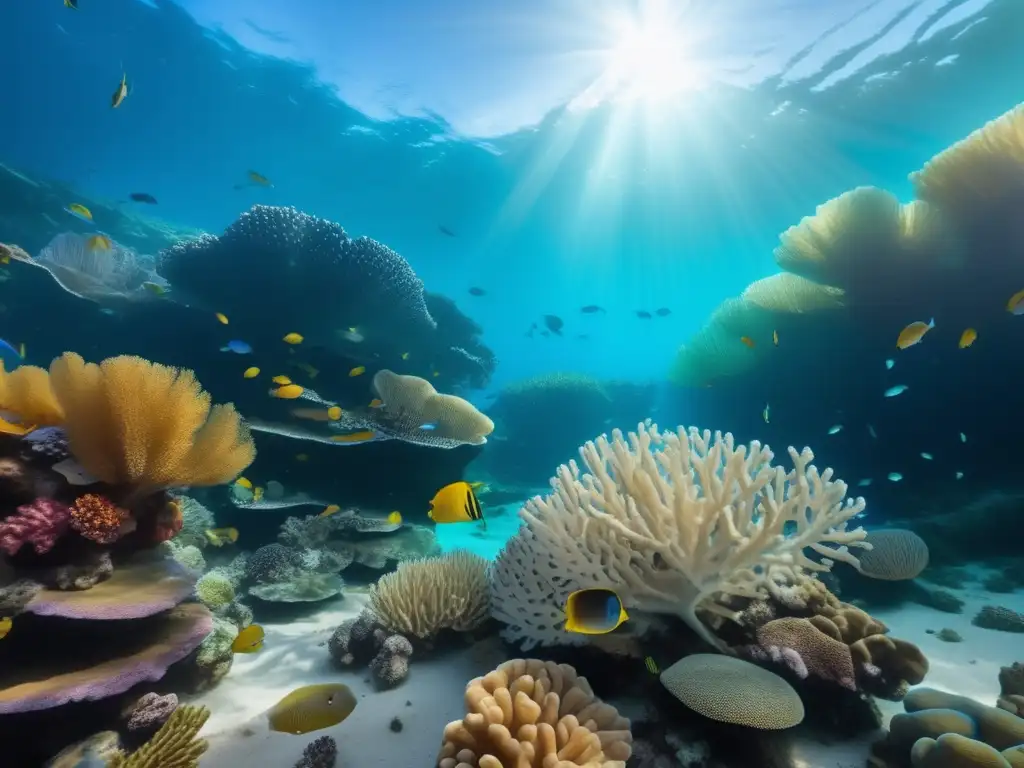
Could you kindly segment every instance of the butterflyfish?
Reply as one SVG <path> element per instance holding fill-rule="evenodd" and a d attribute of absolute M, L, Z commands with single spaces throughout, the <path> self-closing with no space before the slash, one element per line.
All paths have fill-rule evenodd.
<path fill-rule="evenodd" d="M 36 430 L 37 426 L 33 424 L 20 424 L 14 423 L 0 416 L 0 434 L 7 434 L 22 437 Z"/>
<path fill-rule="evenodd" d="M 6 637 L 12 628 L 13 622 L 11 617 L 2 617 L 0 620 L 0 640 Z"/>
<path fill-rule="evenodd" d="M 356 366 L 349 371 L 348 376 L 351 377 L 356 377 L 362 375 L 366 370 L 365 366 Z"/>
<path fill-rule="evenodd" d="M 971 346 L 977 338 L 977 333 L 975 329 L 971 328 L 967 328 L 963 332 L 960 338 L 958 345 L 961 350 Z"/>
<path fill-rule="evenodd" d="M 240 630 L 232 644 L 231 649 L 233 653 L 255 653 L 262 649 L 265 633 L 263 628 L 258 624 L 252 624 Z"/>
<path fill-rule="evenodd" d="M 1009 300 L 1006 306 L 1007 311 L 1015 315 L 1019 315 L 1024 314 L 1024 289 L 1014 294 Z"/>
<path fill-rule="evenodd" d="M 119 108 L 129 93 L 126 78 L 126 73 L 124 73 L 120 82 L 111 99 L 111 108 Z"/>
<path fill-rule="evenodd" d="M 401 513 L 398 511 L 393 511 L 389 513 L 386 519 L 389 524 L 394 525 L 401 525 L 403 520 Z"/>
<path fill-rule="evenodd" d="M 340 683 L 302 686 L 284 697 L 267 712 L 269 728 L 274 731 L 299 735 L 334 726 L 342 722 L 350 715 L 357 705 L 357 700 L 348 686 Z"/>
<path fill-rule="evenodd" d="M 77 203 L 70 203 L 67 209 L 68 212 L 80 219 L 91 222 L 93 220 L 93 216 L 90 210 L 84 205 Z"/>
<path fill-rule="evenodd" d="M 753 349 L 756 344 L 754 340 L 747 336 L 741 336 L 740 341 L 749 348 Z"/>
<path fill-rule="evenodd" d="M 340 511 L 341 509 L 339 505 L 333 504 L 329 504 L 317 517 L 328 517 Z"/>
<path fill-rule="evenodd" d="M 462 481 L 458 481 L 445 486 L 439 490 L 430 502 L 431 508 L 427 516 L 436 523 L 456 523 L 483 520 L 481 507 L 475 493 L 469 483 Z"/>
<path fill-rule="evenodd" d="M 270 390 L 271 397 L 282 399 L 296 399 L 302 396 L 304 388 L 299 385 L 293 384 L 289 384 Z"/>
<path fill-rule="evenodd" d="M 376 440 L 377 436 L 376 432 L 369 430 L 363 430 L 343 435 L 335 435 L 330 438 L 331 442 L 346 443 L 357 443 L 370 442 Z"/>
<path fill-rule="evenodd" d="M 205 529 L 204 534 L 210 544 L 216 547 L 220 547 L 228 543 L 233 543 L 237 542 L 239 535 L 238 529 L 232 527 Z"/>
<path fill-rule="evenodd" d="M 252 482 L 245 477 L 241 476 L 235 480 L 235 484 L 252 491 L 253 487 Z"/>
<path fill-rule="evenodd" d="M 339 406 L 334 406 L 328 407 L 327 412 L 328 419 L 335 421 L 340 420 L 342 415 L 342 410 Z"/>
<path fill-rule="evenodd" d="M 132 192 L 129 196 L 130 200 L 146 204 L 154 205 L 158 204 L 157 199 L 151 194 L 143 192 Z"/>
<path fill-rule="evenodd" d="M 216 318 L 222 325 L 229 325 L 229 320 L 225 314 L 218 312 L 214 314 Z"/>
<path fill-rule="evenodd" d="M 243 373 L 243 377 L 247 379 L 252 379 L 259 375 L 260 371 L 259 367 L 248 367 Z"/>
<path fill-rule="evenodd" d="M 112 247 L 112 242 L 110 238 L 102 234 L 95 234 L 88 239 L 87 244 L 88 250 L 92 252 L 103 251 L 109 251 Z"/>
<path fill-rule="evenodd" d="M 591 588 L 575 591 L 568 596 L 565 606 L 566 621 L 564 629 L 569 632 L 592 635 L 606 634 L 615 630 L 629 618 L 616 591 L 604 588 Z"/>
<path fill-rule="evenodd" d="M 288 377 L 283 375 L 279 375 L 272 378 L 272 382 L 279 385 L 288 385 L 292 383 L 291 379 Z"/>
<path fill-rule="evenodd" d="M 300 334 L 294 332 L 290 332 L 281 339 L 286 343 L 294 345 L 302 343 L 304 337 Z"/>
<path fill-rule="evenodd" d="M 438 371 L 434 371 L 432 374 L 433 377 L 436 378 L 440 376 L 440 372 Z"/>
<path fill-rule="evenodd" d="M 906 326 L 900 333 L 897 340 L 896 346 L 902 350 L 919 343 L 923 338 L 927 332 L 934 328 L 934 318 L 928 322 L 916 321 Z"/>

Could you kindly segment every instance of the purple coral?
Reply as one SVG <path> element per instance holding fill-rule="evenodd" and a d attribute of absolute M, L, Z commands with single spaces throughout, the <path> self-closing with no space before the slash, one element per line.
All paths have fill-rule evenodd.
<path fill-rule="evenodd" d="M 149 732 L 155 731 L 165 723 L 178 706 L 178 698 L 176 694 L 172 693 L 162 696 L 152 692 L 144 695 L 138 699 L 128 716 L 126 725 L 128 732 L 136 732 L 140 731 Z"/>
<path fill-rule="evenodd" d="M 0 522 L 0 548 L 10 556 L 16 554 L 24 544 L 31 544 L 37 554 L 43 554 L 49 551 L 68 528 L 70 517 L 70 508 L 53 499 L 39 498 L 28 504 L 18 507 L 17 513 Z"/>

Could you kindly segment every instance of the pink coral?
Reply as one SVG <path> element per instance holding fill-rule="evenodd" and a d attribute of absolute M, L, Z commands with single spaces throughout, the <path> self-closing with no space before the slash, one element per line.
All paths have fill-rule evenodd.
<path fill-rule="evenodd" d="M 48 552 L 67 529 L 70 521 L 70 509 L 65 505 L 52 499 L 39 498 L 28 504 L 18 507 L 17 513 L 0 522 L 0 548 L 12 557 L 25 544 L 31 544 L 38 555 Z"/>

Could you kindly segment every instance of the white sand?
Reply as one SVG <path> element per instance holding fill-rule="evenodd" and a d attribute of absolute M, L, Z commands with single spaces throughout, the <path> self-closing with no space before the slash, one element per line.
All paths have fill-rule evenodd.
<path fill-rule="evenodd" d="M 430 660 L 413 658 L 409 679 L 392 691 L 376 692 L 365 668 L 342 672 L 332 667 L 325 644 L 337 624 L 358 614 L 365 603 L 365 595 L 349 595 L 340 603 L 305 619 L 283 624 L 263 623 L 266 633 L 264 648 L 257 654 L 237 655 L 230 673 L 215 689 L 190 701 L 208 706 L 213 713 L 202 733 L 211 746 L 201 761 L 201 768 L 238 768 L 242 766 L 269 766 L 289 768 L 300 758 L 305 745 L 322 735 L 330 735 L 338 742 L 338 767 L 398 768 L 433 765 L 446 723 L 463 717 L 465 684 L 474 677 L 487 673 L 504 660 L 500 644 L 487 642 L 465 651 Z M 305 684 L 342 682 L 350 686 L 360 702 L 351 716 L 337 726 L 301 736 L 270 732 L 262 714 L 290 691 Z M 397 734 L 388 728 L 395 715 L 401 719 L 404 729 Z"/>

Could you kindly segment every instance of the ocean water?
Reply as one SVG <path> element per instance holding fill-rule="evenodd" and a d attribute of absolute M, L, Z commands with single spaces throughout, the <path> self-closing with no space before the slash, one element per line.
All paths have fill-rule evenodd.
<path fill-rule="evenodd" d="M 1019 420 L 1024 268 L 1024 5 L 1016 0 L 561 0 L 340 3 L 210 0 L 9 0 L 0 6 L 0 242 L 21 249 L 0 266 L 0 619 L 0 750 L 25 729 L 41 736 L 9 752 L 10 766 L 40 766 L 63 748 L 101 730 L 117 729 L 128 752 L 145 742 L 118 714 L 143 692 L 172 693 L 212 711 L 203 766 L 293 764 L 316 735 L 337 739 L 341 765 L 430 766 L 446 723 L 464 714 L 463 684 L 515 656 L 570 664 L 633 723 L 633 756 L 580 764 L 611 767 L 860 765 L 910 688 L 926 686 L 1023 715 L 1019 636 L 1024 629 Z M 875 556 L 853 565 L 814 536 L 788 554 L 765 599 L 779 620 L 831 622 L 851 648 L 857 640 L 835 616 L 857 605 L 899 637 L 900 670 L 853 655 L 856 678 L 823 668 L 795 635 L 772 643 L 756 623 L 697 621 L 679 581 L 695 584 L 693 530 L 738 574 L 777 561 L 743 559 L 755 529 L 773 524 L 769 489 L 744 497 L 731 465 L 702 452 L 718 431 L 752 452 L 767 444 L 785 474 L 807 445 L 812 508 L 836 478 L 860 507 L 834 526 L 865 526 Z M 86 429 L 57 387 L 57 416 L 43 378 L 8 378 L 20 365 L 45 367 L 68 351 L 94 363 L 122 354 L 192 371 L 213 403 L 233 403 L 255 446 L 255 459 L 145 483 L 171 425 L 187 424 L 170 394 L 136 383 L 94 402 Z M 398 566 L 469 551 L 491 597 L 470 632 L 418 633 L 397 623 L 384 629 L 413 638 L 409 680 L 380 684 L 383 661 L 339 672 L 336 627 L 361 615 L 370 589 Z M 810 714 L 781 747 L 760 735 L 747 716 L 704 712 L 672 681 L 649 672 L 710 648 L 751 660 L 783 677 Z M 82 568 L 98 586 L 158 578 L 134 561 L 157 544 L 193 570 L 230 581 L 230 600 L 185 583 L 140 608 L 125 590 L 104 610 L 76 604 L 68 568 Z M 293 688 L 322 682 L 350 684 L 361 702 L 355 716 L 305 739 L 266 731 L 264 712 Z M 205 614 L 158 659 L 130 663 L 129 688 L 92 671 L 105 652 L 126 659 L 176 604 Z M 68 511 L 39 545 L 18 517 L 41 499 L 73 511 L 87 490 L 123 513 L 106 540 Z M 631 617 L 607 636 L 565 632 L 571 592 L 604 589 Z M 796 608 L 775 589 L 777 576 L 798 592 L 829 556 L 840 561 L 821 579 L 836 598 Z M 411 603 L 471 600 L 420 571 Z M 395 718 L 407 723 L 381 753 L 351 735 Z M 267 633 L 262 651 L 234 654 L 229 643 L 252 620 Z M 911 766 L 909 744 L 876 745 L 874 766 Z M 721 522 L 700 527 L 691 501 L 714 496 Z M 40 449 L 42 425 L 66 430 L 71 448 Z M 988 714 L 922 692 L 913 695 L 981 722 Z M 175 527 L 165 519 L 166 493 L 191 497 Z M 806 534 L 808 512 L 777 528 L 782 543 Z M 1011 768 L 1024 720 L 997 747 Z M 84 638 L 66 661 L 53 638 L 67 631 Z M 196 462 L 212 468 L 231 452 L 225 442 Z M 112 641 L 110 617 L 142 622 Z M 737 616 L 750 607 L 709 588 Z M 148 439 L 133 427 L 169 415 Z M 882 704 L 882 720 L 861 712 L 871 696 Z M 804 487 L 798 470 L 777 504 Z M 44 597 L 25 598 L 19 579 L 35 583 Z M 924 766 L 954 765 L 939 750 Z M 76 726 L 52 728 L 65 711 Z"/>

